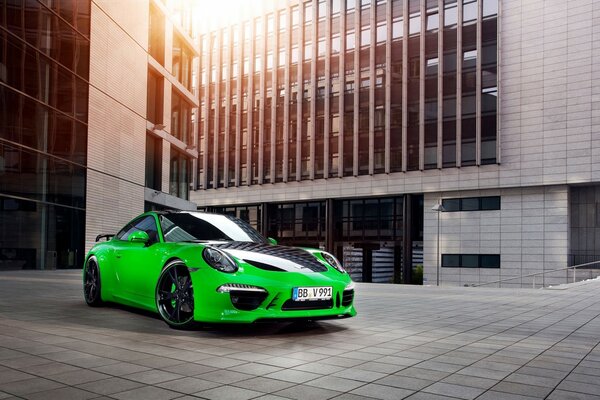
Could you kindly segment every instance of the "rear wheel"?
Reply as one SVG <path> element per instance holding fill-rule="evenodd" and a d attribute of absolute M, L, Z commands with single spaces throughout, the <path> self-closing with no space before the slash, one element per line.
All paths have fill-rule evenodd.
<path fill-rule="evenodd" d="M 101 292 L 100 290 L 101 286 L 99 269 L 98 264 L 96 257 L 92 256 L 87 261 L 85 266 L 84 275 L 84 296 L 86 303 L 90 306 L 100 306 L 103 302 L 101 298 Z"/>
<path fill-rule="evenodd" d="M 194 301 L 192 283 L 189 272 L 185 264 L 178 259 L 167 264 L 164 269 L 159 278 L 156 293 L 156 302 L 159 313 L 163 319 L 170 327 L 178 329 L 186 329 L 191 328 L 194 324 L 193 316 L 194 308 Z"/>

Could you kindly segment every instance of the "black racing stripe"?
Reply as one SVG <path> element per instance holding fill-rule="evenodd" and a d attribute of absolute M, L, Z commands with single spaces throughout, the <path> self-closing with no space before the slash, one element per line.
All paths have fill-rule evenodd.
<path fill-rule="evenodd" d="M 323 272 L 327 271 L 327 267 L 319 262 L 311 253 L 299 248 L 286 246 L 272 245 L 264 243 L 231 241 L 223 243 L 212 244 L 213 247 L 225 250 L 237 250 L 253 252 L 277 257 L 288 260 L 307 268 L 314 272 Z"/>

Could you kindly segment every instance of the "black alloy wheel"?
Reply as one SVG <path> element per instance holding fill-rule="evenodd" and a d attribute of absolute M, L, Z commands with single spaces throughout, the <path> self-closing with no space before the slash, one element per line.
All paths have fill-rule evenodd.
<path fill-rule="evenodd" d="M 100 287 L 101 284 L 100 279 L 100 275 L 97 261 L 96 257 L 93 256 L 88 259 L 85 267 L 84 276 L 84 296 L 86 303 L 90 306 L 98 306 L 102 304 L 101 294 Z"/>
<path fill-rule="evenodd" d="M 167 264 L 160 276 L 157 287 L 156 294 L 157 307 L 160 314 L 163 319 L 170 327 L 178 329 L 187 329 L 194 325 L 193 317 L 194 305 L 193 290 L 191 278 L 188 270 L 184 263 L 178 260 L 175 260 Z"/>

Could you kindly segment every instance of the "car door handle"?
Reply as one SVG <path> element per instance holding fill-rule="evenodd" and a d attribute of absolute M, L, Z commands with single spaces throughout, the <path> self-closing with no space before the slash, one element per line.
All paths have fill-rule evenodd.
<path fill-rule="evenodd" d="M 122 253 L 118 252 L 115 254 L 116 258 L 119 258 L 117 259 L 121 258 L 121 254 Z"/>

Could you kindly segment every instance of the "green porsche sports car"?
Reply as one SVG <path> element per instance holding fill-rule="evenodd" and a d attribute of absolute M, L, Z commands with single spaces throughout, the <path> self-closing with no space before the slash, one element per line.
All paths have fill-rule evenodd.
<path fill-rule="evenodd" d="M 298 248 L 276 245 L 274 240 L 265 238 L 245 222 L 235 217 L 210 213 L 169 211 L 144 213 L 130 222 L 115 235 L 99 235 L 95 240 L 108 239 L 96 244 L 86 257 L 83 272 L 84 296 L 88 305 L 96 306 L 109 301 L 158 312 L 167 324 L 175 328 L 188 328 L 196 322 L 212 323 L 217 322 L 247 323 L 267 321 L 306 319 L 310 320 L 353 317 L 356 313 L 353 303 L 355 285 L 338 260 L 330 253 L 317 249 Z"/>

